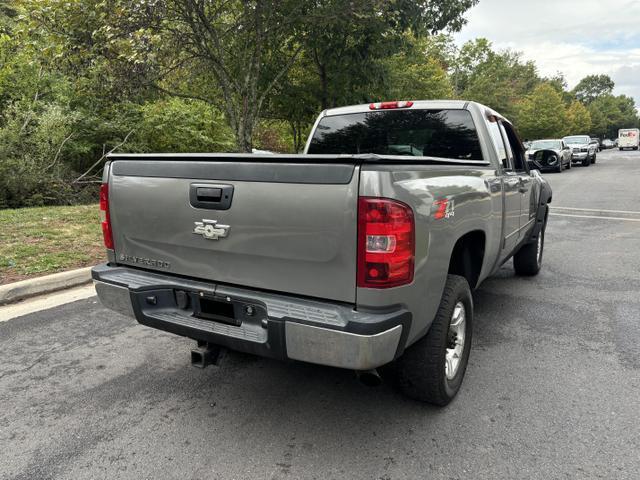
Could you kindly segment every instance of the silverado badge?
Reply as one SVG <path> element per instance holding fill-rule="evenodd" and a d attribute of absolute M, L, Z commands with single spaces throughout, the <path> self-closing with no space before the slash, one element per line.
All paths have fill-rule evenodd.
<path fill-rule="evenodd" d="M 230 227 L 229 225 L 224 225 L 218 224 L 216 220 L 210 220 L 204 219 L 200 222 L 195 221 L 195 227 L 193 231 L 194 234 L 201 235 L 206 239 L 211 240 L 218 240 L 219 238 L 223 238 L 227 236 L 229 231 Z"/>

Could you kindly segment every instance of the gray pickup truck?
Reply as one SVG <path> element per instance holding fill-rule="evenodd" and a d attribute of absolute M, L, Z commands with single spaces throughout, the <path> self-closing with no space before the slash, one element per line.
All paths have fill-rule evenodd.
<path fill-rule="evenodd" d="M 521 142 L 510 122 L 488 107 L 465 101 L 419 101 L 378 103 L 325 110 L 317 119 L 302 155 L 207 154 L 111 154 L 104 170 L 100 204 L 108 263 L 94 267 L 92 274 L 99 297 L 104 306 L 131 316 L 144 325 L 195 339 L 199 346 L 190 352 L 197 367 L 215 362 L 224 348 L 280 359 L 289 359 L 354 370 L 366 381 L 379 380 L 378 369 L 412 398 L 440 405 L 449 403 L 460 387 L 469 357 L 473 316 L 472 290 L 512 257 L 516 274 L 535 275 L 540 270 L 551 189 L 537 171 L 529 171 Z"/>

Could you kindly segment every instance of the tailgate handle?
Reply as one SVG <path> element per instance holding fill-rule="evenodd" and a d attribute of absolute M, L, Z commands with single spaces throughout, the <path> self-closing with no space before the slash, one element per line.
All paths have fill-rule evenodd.
<path fill-rule="evenodd" d="M 194 184 L 190 184 L 190 189 L 189 193 L 190 203 L 193 207 L 200 208 L 218 210 L 226 210 L 230 208 L 233 195 L 234 186 L 230 185 L 208 184 Z"/>
<path fill-rule="evenodd" d="M 222 195 L 222 189 L 218 188 L 197 187 L 196 192 L 197 200 L 200 201 L 216 202 L 220 202 Z"/>

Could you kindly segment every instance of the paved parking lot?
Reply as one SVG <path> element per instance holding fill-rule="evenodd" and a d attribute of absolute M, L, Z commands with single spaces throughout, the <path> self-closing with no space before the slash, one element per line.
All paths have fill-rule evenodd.
<path fill-rule="evenodd" d="M 640 152 L 615 151 L 600 152 L 596 166 L 546 175 L 554 188 L 554 208 L 547 234 L 543 272 L 534 279 L 516 278 L 509 262 L 474 294 L 477 312 L 469 370 L 458 398 L 446 409 L 437 409 L 408 400 L 387 386 L 372 389 L 359 385 L 351 372 L 298 363 L 288 364 L 232 353 L 221 368 L 194 369 L 188 364 L 191 341 L 148 329 L 102 308 L 95 297 L 0 323 L 0 479 L 88 478 L 273 479 L 296 478 L 338 479 L 457 478 L 639 478 L 640 461 Z"/>

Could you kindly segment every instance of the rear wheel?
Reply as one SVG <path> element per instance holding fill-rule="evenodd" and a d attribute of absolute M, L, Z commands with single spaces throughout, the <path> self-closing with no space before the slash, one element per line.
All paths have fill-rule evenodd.
<path fill-rule="evenodd" d="M 568 170 L 572 168 L 572 159 L 569 159 L 569 161 L 567 163 L 566 169 Z"/>
<path fill-rule="evenodd" d="M 467 366 L 471 343 L 473 314 L 473 305 L 470 287 L 466 279 L 456 275 L 448 275 L 439 308 L 435 318 L 427 334 L 405 350 L 404 354 L 397 360 L 394 370 L 395 380 L 402 392 L 409 397 L 421 401 L 441 406 L 447 405 L 455 396 L 460 388 Z"/>
<path fill-rule="evenodd" d="M 592 158 L 591 163 L 591 164 L 595 164 L 596 162 L 596 158 L 597 156 L 595 152 Z"/>

